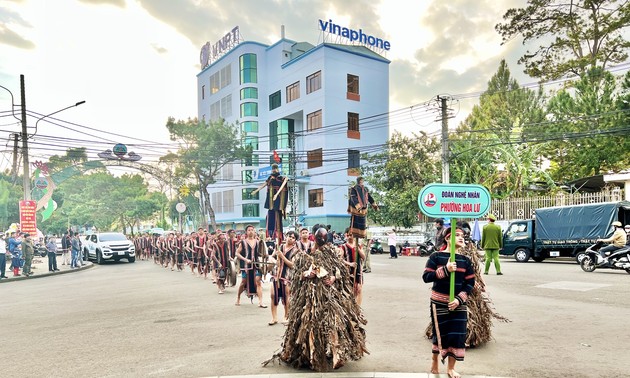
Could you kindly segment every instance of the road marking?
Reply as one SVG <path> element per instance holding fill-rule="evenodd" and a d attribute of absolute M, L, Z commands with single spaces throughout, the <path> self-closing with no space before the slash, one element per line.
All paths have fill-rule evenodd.
<path fill-rule="evenodd" d="M 582 291 L 582 292 L 601 288 L 613 285 L 608 284 L 601 284 L 580 282 L 570 281 L 558 281 L 545 284 L 538 285 L 535 287 L 550 289 L 556 289 L 578 291 Z"/>
<path fill-rule="evenodd" d="M 181 364 L 180 365 L 172 366 L 173 367 L 159 369 L 156 371 L 155 371 L 148 373 L 149 376 L 154 375 L 160 375 L 180 368 L 185 366 L 187 365 Z"/>

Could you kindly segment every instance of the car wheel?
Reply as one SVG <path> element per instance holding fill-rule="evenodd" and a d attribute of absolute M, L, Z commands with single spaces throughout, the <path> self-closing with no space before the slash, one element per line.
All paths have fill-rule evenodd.
<path fill-rule="evenodd" d="M 530 251 L 524 248 L 520 248 L 515 251 L 514 256 L 516 261 L 519 262 L 526 262 L 529 260 L 530 256 Z"/>
<path fill-rule="evenodd" d="M 585 251 L 580 251 L 576 253 L 575 258 L 577 263 L 580 264 L 583 258 L 586 256 Z"/>
<path fill-rule="evenodd" d="M 135 257 L 129 257 L 128 260 L 129 263 L 134 263 L 135 261 Z"/>
<path fill-rule="evenodd" d="M 104 259 L 103 258 L 100 250 L 97 250 L 96 253 L 96 261 L 99 265 L 104 263 Z"/>

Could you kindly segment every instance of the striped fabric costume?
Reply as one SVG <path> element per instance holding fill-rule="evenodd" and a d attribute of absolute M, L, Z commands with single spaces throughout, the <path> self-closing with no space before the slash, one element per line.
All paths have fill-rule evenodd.
<path fill-rule="evenodd" d="M 374 200 L 365 187 L 357 184 L 351 187 L 349 191 L 349 198 L 348 211 L 351 215 L 350 229 L 349 232 L 356 238 L 365 238 L 367 233 L 366 231 L 367 225 L 366 219 L 369 205 L 374 205 Z"/>
<path fill-rule="evenodd" d="M 288 188 L 285 186 L 274 201 L 273 198 L 280 189 L 285 179 L 285 178 L 278 173 L 272 173 L 267 180 L 267 194 L 264 207 L 268 210 L 266 221 L 266 237 L 270 237 L 273 239 L 278 239 L 282 243 L 283 235 L 283 227 L 282 222 L 284 217 L 287 204 L 287 198 Z"/>
<path fill-rule="evenodd" d="M 287 285 L 290 285 L 289 268 L 279 256 L 278 258 L 278 263 L 276 273 L 272 278 L 273 285 L 271 290 L 275 291 L 274 292 L 274 305 L 279 305 L 281 297 L 283 304 L 286 304 L 286 289 Z M 292 260 L 294 256 L 298 251 L 297 247 L 295 246 L 288 250 L 285 250 L 287 245 L 281 245 L 280 248 L 288 260 Z"/>
<path fill-rule="evenodd" d="M 466 300 L 473 290 L 475 283 L 475 275 L 470 258 L 456 253 L 455 260 L 457 267 L 456 271 L 452 273 L 447 271 L 446 266 L 450 258 L 450 252 L 434 252 L 428 260 L 422 277 L 425 283 L 433 282 L 431 294 L 431 317 L 433 325 L 432 353 L 441 355 L 442 361 L 449 356 L 460 362 L 464 360 L 467 329 L 467 311 Z M 450 283 L 450 274 L 455 274 L 455 299 L 461 303 L 453 312 L 448 310 Z"/>
<path fill-rule="evenodd" d="M 347 262 L 352 263 L 356 262 L 356 268 L 348 266 L 348 270 L 351 278 L 354 285 L 359 284 L 363 284 L 362 265 L 361 257 L 356 249 L 357 248 L 347 243 L 341 246 L 344 253 L 344 257 Z"/>
<path fill-rule="evenodd" d="M 259 262 L 262 252 L 261 244 L 258 240 L 253 248 L 246 240 L 242 240 L 241 256 L 251 261 L 252 262 L 248 264 L 242 261 L 242 278 L 246 280 L 246 289 L 248 297 L 257 295 L 255 277 L 263 275 L 259 267 L 255 262 Z"/>

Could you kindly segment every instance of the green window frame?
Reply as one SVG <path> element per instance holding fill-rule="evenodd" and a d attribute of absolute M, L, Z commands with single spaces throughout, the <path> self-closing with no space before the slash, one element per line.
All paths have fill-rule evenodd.
<path fill-rule="evenodd" d="M 246 204 L 242 204 L 242 215 L 244 218 L 247 217 L 259 217 L 260 215 L 259 208 L 259 204 L 257 203 L 248 203 Z"/>
<path fill-rule="evenodd" d="M 250 54 L 244 54 L 239 57 L 240 80 L 240 84 L 251 83 L 257 83 L 257 61 L 256 54 Z"/>
<path fill-rule="evenodd" d="M 269 96 L 269 109 L 270 111 L 275 109 L 281 106 L 281 92 L 279 89 L 278 91 L 274 93 Z"/>
<path fill-rule="evenodd" d="M 244 147 L 251 146 L 253 151 L 254 151 L 258 150 L 259 144 L 259 140 L 257 136 L 245 136 L 243 141 L 243 145 Z"/>
<path fill-rule="evenodd" d="M 240 98 L 241 100 L 250 99 L 258 99 L 258 88 L 252 87 L 245 87 L 247 88 L 242 88 L 240 91 Z"/>
<path fill-rule="evenodd" d="M 242 180 L 242 184 L 248 184 L 253 182 L 254 176 L 254 171 L 252 170 L 243 170 L 242 172 L 241 170 Z"/>
<path fill-rule="evenodd" d="M 257 133 L 259 132 L 259 128 L 258 121 L 245 121 L 241 123 L 241 132 L 244 133 Z"/>
<path fill-rule="evenodd" d="M 240 116 L 243 117 L 257 117 L 258 115 L 258 103 L 254 102 L 246 102 L 240 104 Z"/>
<path fill-rule="evenodd" d="M 242 191 L 242 200 L 259 200 L 260 195 L 260 192 L 256 192 L 253 196 L 252 193 L 257 189 L 255 188 L 243 188 Z"/>

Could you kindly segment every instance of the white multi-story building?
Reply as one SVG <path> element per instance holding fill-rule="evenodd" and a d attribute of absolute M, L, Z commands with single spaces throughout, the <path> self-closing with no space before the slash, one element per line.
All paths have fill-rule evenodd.
<path fill-rule="evenodd" d="M 253 197 L 250 193 L 263 183 L 273 161 L 274 150 L 282 158 L 281 171 L 284 176 L 297 176 L 294 187 L 297 221 L 300 225 L 329 224 L 337 231 L 342 231 L 350 224 L 347 212 L 348 188 L 356 179 L 361 162 L 360 155 L 382 149 L 389 136 L 389 61 L 365 46 L 324 43 L 315 46 L 305 42 L 297 42 L 284 38 L 270 46 L 261 43 L 248 41 L 234 43 L 238 36 L 232 38 L 232 47 L 198 74 L 198 118 L 210 122 L 222 118 L 229 123 L 238 123 L 244 143 L 253 146 L 254 155 L 251 160 L 225 166 L 217 184 L 209 188 L 218 226 L 224 229 L 232 228 L 241 229 L 247 224 L 264 227 L 267 210 L 264 208 L 266 188 Z M 295 172 L 290 172 L 290 160 L 295 156 Z M 286 213 L 292 213 L 290 201 Z M 285 224 L 293 224 L 289 216 Z M 226 44 L 218 47 L 227 50 Z"/>

